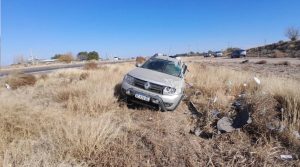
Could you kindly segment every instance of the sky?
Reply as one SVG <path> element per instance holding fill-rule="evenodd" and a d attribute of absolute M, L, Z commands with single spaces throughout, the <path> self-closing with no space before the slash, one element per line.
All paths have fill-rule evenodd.
<path fill-rule="evenodd" d="M 51 58 L 54 54 L 71 52 L 75 55 L 81 51 L 98 51 L 102 58 L 112 57 L 116 56 L 121 57 L 149 56 L 158 53 L 174 54 L 192 51 L 197 52 L 226 49 L 228 47 L 248 48 L 287 39 L 283 33 L 289 26 L 300 27 L 300 0 L 294 0 L 178 0 L 2 0 L 1 11 L 1 45 L 2 65 L 11 64 L 16 57 L 22 56 L 26 58 L 32 55 L 38 58 Z"/>

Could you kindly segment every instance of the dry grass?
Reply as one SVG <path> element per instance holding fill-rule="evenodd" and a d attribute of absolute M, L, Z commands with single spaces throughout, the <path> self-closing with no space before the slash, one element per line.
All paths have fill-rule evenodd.
<path fill-rule="evenodd" d="M 261 60 L 255 63 L 256 64 L 266 64 L 268 62 L 265 60 Z"/>
<path fill-rule="evenodd" d="M 146 109 L 140 110 L 132 110 L 118 102 L 119 98 L 120 83 L 125 73 L 134 67 L 134 63 L 125 63 L 106 66 L 90 71 L 76 69 L 70 70 L 63 70 L 49 74 L 47 78 L 40 77 L 34 85 L 21 87 L 15 90 L 10 90 L 0 87 L 0 163 L 4 166 L 247 166 L 285 166 L 299 165 L 299 160 L 283 161 L 279 159 L 279 154 L 291 154 L 295 157 L 299 155 L 299 146 L 291 131 L 300 130 L 300 94 L 299 81 L 270 77 L 260 77 L 262 84 L 258 85 L 253 81 L 254 74 L 246 72 L 238 72 L 223 68 L 213 67 L 202 64 L 190 64 L 187 76 L 187 82 L 193 85 L 187 92 L 188 98 L 194 102 L 199 110 L 208 116 L 202 125 L 213 132 L 214 126 L 214 121 L 210 115 L 211 110 L 218 109 L 224 116 L 233 114 L 231 103 L 242 93 L 247 94 L 245 102 L 251 106 L 253 122 L 240 130 L 229 134 L 215 135 L 211 140 L 206 140 L 189 133 L 199 122 L 188 114 L 184 114 L 189 111 L 183 102 L 174 114 L 170 112 L 164 113 L 151 111 Z M 286 129 L 281 133 L 267 129 L 265 125 L 267 121 L 272 122 L 274 118 L 279 119 L 279 123 L 285 125 Z M 284 112 L 278 115 L 278 108 L 284 108 Z M 5 81 L 0 81 L 2 86 Z"/>

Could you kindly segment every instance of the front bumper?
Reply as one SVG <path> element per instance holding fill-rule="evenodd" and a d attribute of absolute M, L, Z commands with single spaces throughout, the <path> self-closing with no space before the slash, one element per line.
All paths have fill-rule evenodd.
<path fill-rule="evenodd" d="M 172 95 L 164 95 L 151 92 L 137 87 L 131 85 L 125 82 L 123 82 L 122 85 L 122 93 L 126 95 L 134 101 L 148 106 L 148 105 L 152 105 L 151 104 L 160 106 L 160 108 L 164 111 L 171 111 L 176 109 L 182 99 L 183 95 L 182 94 Z M 145 95 L 149 97 L 150 97 L 150 102 L 144 102 L 135 98 L 135 94 L 138 93 L 143 94 Z"/>

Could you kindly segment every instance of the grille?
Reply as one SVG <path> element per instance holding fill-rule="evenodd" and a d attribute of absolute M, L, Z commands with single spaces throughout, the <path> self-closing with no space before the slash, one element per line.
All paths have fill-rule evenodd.
<path fill-rule="evenodd" d="M 150 83 L 151 86 L 150 87 L 148 90 L 149 91 L 160 94 L 164 94 L 163 93 L 164 86 L 158 85 L 159 84 Z M 135 78 L 134 81 L 134 86 L 144 89 L 145 89 L 144 86 L 144 85 L 147 81 L 142 80 Z"/>

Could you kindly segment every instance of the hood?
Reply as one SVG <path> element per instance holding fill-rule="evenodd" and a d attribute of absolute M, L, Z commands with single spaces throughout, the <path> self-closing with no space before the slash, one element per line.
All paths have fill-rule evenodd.
<path fill-rule="evenodd" d="M 129 72 L 128 74 L 133 77 L 143 80 L 147 81 L 161 85 L 173 87 L 177 87 L 182 84 L 183 79 L 178 77 L 173 76 L 171 75 L 156 71 L 143 68 L 135 68 L 135 69 Z"/>

